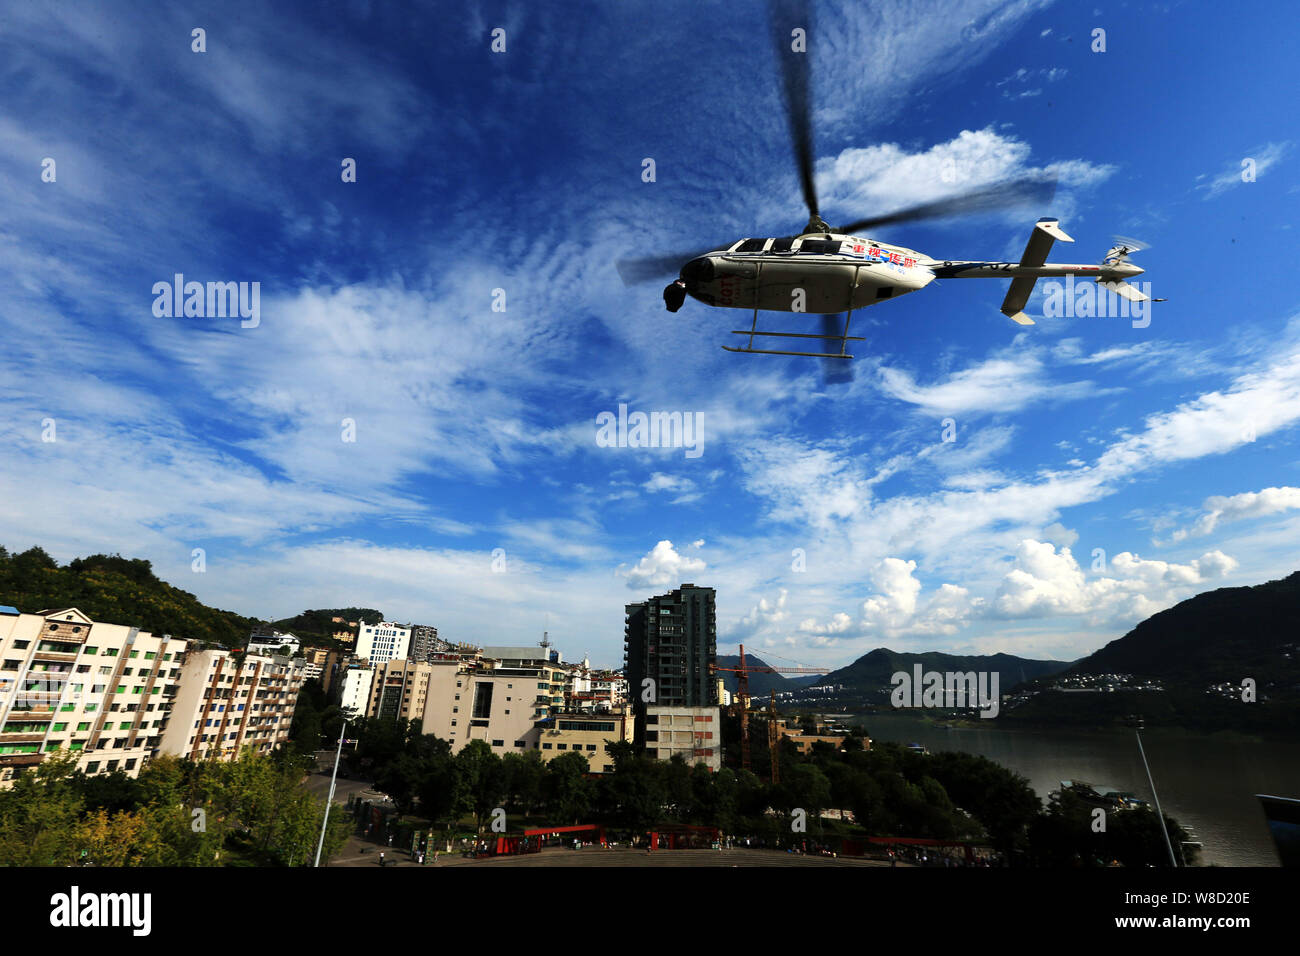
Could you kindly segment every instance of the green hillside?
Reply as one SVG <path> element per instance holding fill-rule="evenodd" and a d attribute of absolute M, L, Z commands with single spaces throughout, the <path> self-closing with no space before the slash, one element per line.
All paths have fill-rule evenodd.
<path fill-rule="evenodd" d="M 999 688 L 1004 693 L 1019 683 L 1063 671 L 1071 665 L 1067 662 L 1026 659 L 1006 654 L 982 656 L 958 656 L 939 652 L 901 653 L 884 648 L 877 648 L 845 667 L 832 672 L 818 681 L 823 684 L 843 684 L 846 691 L 865 693 L 892 689 L 891 676 L 898 672 L 912 673 L 914 665 L 919 663 L 924 671 L 953 672 L 998 672 Z"/>
<path fill-rule="evenodd" d="M 1197 595 L 1143 621 L 1125 635 L 1072 665 L 1068 675 L 1127 675 L 1159 682 L 1160 690 L 1121 689 L 1104 693 L 1065 693 L 1052 689 L 1053 680 L 1040 681 L 1034 696 L 1006 710 L 1006 720 L 1096 727 L 1130 725 L 1138 715 L 1146 725 L 1170 726 L 1205 732 L 1228 730 L 1265 736 L 1294 736 L 1300 726 L 1300 571 L 1283 579 L 1249 587 L 1224 588 Z M 1255 701 L 1242 700 L 1241 684 L 1247 677 L 1255 681 Z M 1228 690 L 1211 691 L 1212 684 Z"/>
<path fill-rule="evenodd" d="M 62 567 L 39 546 L 13 556 L 0 545 L 0 602 L 28 613 L 46 609 L 77 607 L 93 620 L 138 627 L 155 634 L 168 633 L 187 640 L 208 642 L 226 647 L 243 647 L 256 620 L 203 605 L 194 595 L 161 581 L 153 572 L 149 561 L 101 554 L 75 559 Z"/>
<path fill-rule="evenodd" d="M 1282 579 L 1250 587 L 1224 588 L 1202 593 L 1150 617 L 1121 637 L 1073 665 L 1072 673 L 1129 673 L 1181 682 L 1214 683 L 1249 676 L 1300 680 L 1300 571 Z"/>
<path fill-rule="evenodd" d="M 340 608 L 338 609 L 316 609 L 306 610 L 295 616 L 273 622 L 273 626 L 278 630 L 292 633 L 296 636 L 316 646 L 336 646 L 337 642 L 332 637 L 332 633 L 342 628 L 332 620 L 336 617 L 340 617 L 347 621 L 357 621 L 372 625 L 383 621 L 384 617 L 381 611 L 369 608 Z"/>

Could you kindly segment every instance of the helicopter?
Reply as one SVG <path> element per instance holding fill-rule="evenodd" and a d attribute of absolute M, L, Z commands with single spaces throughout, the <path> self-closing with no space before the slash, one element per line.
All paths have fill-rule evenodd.
<path fill-rule="evenodd" d="M 1000 311 L 1021 326 L 1035 323 L 1023 310 L 1039 277 L 1084 276 L 1131 302 L 1147 301 L 1151 298 L 1127 281 L 1145 271 L 1127 260 L 1129 255 L 1145 246 L 1133 240 L 1117 241 L 1098 264 L 1048 263 L 1047 256 L 1056 241 L 1073 242 L 1054 217 L 1038 218 L 1019 262 L 936 259 L 915 250 L 868 237 L 864 231 L 887 225 L 996 210 L 1012 206 L 1051 201 L 1056 182 L 1049 174 L 998 183 L 969 192 L 833 228 L 820 217 L 814 178 L 807 54 L 786 49 L 781 25 L 808 25 L 809 16 L 802 3 L 793 18 L 783 18 L 774 0 L 772 21 L 782 73 L 784 98 L 808 220 L 798 236 L 745 238 L 701 252 L 621 260 L 616 265 L 625 284 L 632 285 L 678 271 L 678 276 L 662 290 L 667 311 L 677 313 L 688 296 L 709 306 L 753 310 L 751 328 L 730 330 L 732 334 L 746 337 L 745 345 L 721 346 L 731 352 L 852 360 L 847 343 L 865 339 L 849 335 L 853 312 L 922 289 L 938 278 L 1012 278 Z M 822 333 L 758 330 L 758 311 L 822 314 Z M 809 351 L 754 347 L 755 339 L 831 340 L 840 351 Z M 838 322 L 838 313 L 846 313 L 842 328 Z"/>

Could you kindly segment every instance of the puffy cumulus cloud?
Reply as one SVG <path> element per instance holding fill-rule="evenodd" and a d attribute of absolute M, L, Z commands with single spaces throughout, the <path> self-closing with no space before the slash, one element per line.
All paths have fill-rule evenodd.
<path fill-rule="evenodd" d="M 1237 561 L 1219 551 L 1211 551 L 1185 565 L 1145 559 L 1126 551 L 1115 556 L 1110 563 L 1112 574 L 1089 578 L 1066 546 L 1058 549 L 1050 543 L 1025 538 L 1016 550 L 1015 567 L 1005 575 L 993 603 L 997 616 L 1015 618 L 1087 615 L 1093 622 L 1136 622 L 1185 598 L 1210 580 L 1224 577 L 1237 567 Z"/>
<path fill-rule="evenodd" d="M 892 628 L 905 623 L 915 615 L 917 598 L 921 590 L 921 583 L 912 575 L 917 563 L 896 558 L 885 558 L 877 567 L 872 578 L 873 585 L 879 593 L 865 601 L 862 606 L 862 618 L 886 628 Z"/>
<path fill-rule="evenodd" d="M 626 578 L 629 589 L 650 586 L 664 587 L 680 584 L 685 576 L 704 570 L 707 566 L 703 560 L 678 553 L 670 540 L 661 540 L 629 570 L 621 564 L 615 573 Z"/>
<path fill-rule="evenodd" d="M 812 646 L 823 646 L 835 637 L 937 635 L 952 635 L 967 624 L 973 612 L 982 607 L 982 600 L 971 598 L 967 589 L 946 583 L 921 602 L 922 583 L 914 576 L 916 562 L 889 557 L 879 562 L 872 574 L 872 586 L 876 593 L 864 600 L 856 620 L 844 612 L 835 613 L 826 624 L 819 624 L 814 617 L 800 623 L 800 632 L 812 636 Z"/>
<path fill-rule="evenodd" d="M 729 633 L 730 640 L 740 641 L 784 620 L 788 614 L 786 610 L 788 595 L 788 590 L 783 587 L 773 601 L 763 596 Z"/>
<path fill-rule="evenodd" d="M 1258 492 L 1248 492 L 1230 496 L 1211 496 L 1203 502 L 1204 512 L 1191 527 L 1176 530 L 1171 536 L 1171 542 L 1178 542 L 1190 537 L 1206 535 L 1214 531 L 1220 523 L 1270 515 L 1300 508 L 1300 488 L 1284 486 L 1265 488 Z"/>

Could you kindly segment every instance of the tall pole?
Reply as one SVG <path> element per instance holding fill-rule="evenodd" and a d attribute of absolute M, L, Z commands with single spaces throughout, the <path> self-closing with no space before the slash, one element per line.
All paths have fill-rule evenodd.
<path fill-rule="evenodd" d="M 1162 830 L 1172 866 L 1177 868 L 1177 864 L 1166 824 L 1144 750 L 1140 736 L 1140 732 L 1134 731 L 1151 788 Z"/>
<path fill-rule="evenodd" d="M 347 717 L 345 716 L 342 725 L 338 742 L 328 798 L 326 804 L 314 866 L 319 867 L 332 802 L 335 792 L 335 787 L 338 767 L 341 754 L 341 749 L 346 729 Z"/>

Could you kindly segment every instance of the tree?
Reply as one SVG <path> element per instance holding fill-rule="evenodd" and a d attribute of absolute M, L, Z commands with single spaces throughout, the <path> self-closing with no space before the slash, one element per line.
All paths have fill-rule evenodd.
<path fill-rule="evenodd" d="M 615 759 L 615 770 L 602 778 L 601 797 L 603 816 L 623 827 L 640 832 L 659 822 L 666 799 L 666 792 L 656 766 L 658 762 L 624 748 L 610 745 L 606 748 Z"/>
<path fill-rule="evenodd" d="M 544 789 L 546 805 L 551 818 L 570 826 L 579 822 L 590 812 L 594 796 L 592 784 L 587 777 L 589 767 L 586 757 L 580 753 L 570 752 L 552 759 L 547 766 Z"/>
<path fill-rule="evenodd" d="M 694 794 L 691 776 L 691 767 L 681 754 L 675 754 L 666 762 L 657 762 L 654 766 L 663 784 L 666 802 L 674 819 L 684 822 L 691 818 L 694 804 Z"/>
<path fill-rule="evenodd" d="M 77 861 L 76 826 L 82 807 L 82 800 L 76 781 L 77 754 L 61 751 L 50 755 L 33 769 L 20 774 L 10 789 L 0 792 L 0 865 L 15 866 L 70 865 Z"/>
<path fill-rule="evenodd" d="M 432 821 L 449 820 L 470 803 L 456 760 L 448 753 L 430 757 L 426 759 L 416 793 L 421 813 Z"/>
<path fill-rule="evenodd" d="M 481 830 L 487 817 L 503 802 L 504 778 L 500 759 L 484 740 L 472 740 L 456 755 L 455 763 L 464 784 L 463 796 L 468 806 L 462 807 L 473 813 L 477 829 Z"/>
<path fill-rule="evenodd" d="M 737 815 L 738 785 L 735 773 L 727 767 L 714 774 L 704 765 L 697 765 L 692 768 L 691 780 L 695 818 L 702 824 L 715 826 L 725 832 L 733 830 Z"/>
<path fill-rule="evenodd" d="M 503 780 L 507 806 L 512 812 L 531 813 L 542 801 L 547 768 L 538 751 L 530 750 L 523 753 L 507 753 L 502 758 Z"/>
<path fill-rule="evenodd" d="M 414 811 L 421 785 L 428 768 L 428 760 L 423 760 L 410 754 L 402 754 L 388 764 L 376 777 L 375 786 L 390 797 L 396 807 L 399 817 Z"/>

